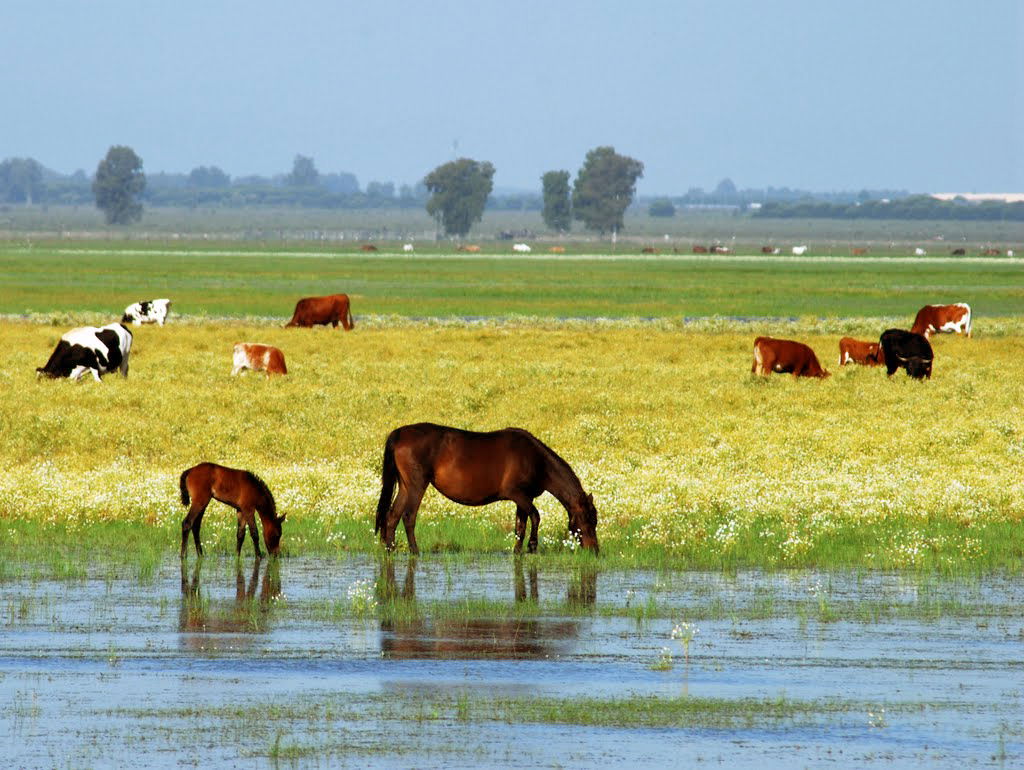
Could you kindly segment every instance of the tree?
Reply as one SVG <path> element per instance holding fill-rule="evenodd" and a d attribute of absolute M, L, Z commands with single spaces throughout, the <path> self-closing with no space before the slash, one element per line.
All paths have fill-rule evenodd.
<path fill-rule="evenodd" d="M 570 175 L 568 171 L 561 170 L 547 172 L 542 176 L 543 198 L 542 218 L 545 223 L 550 229 L 565 232 L 571 228 L 571 205 L 569 179 Z"/>
<path fill-rule="evenodd" d="M 42 165 L 32 158 L 9 158 L 0 163 L 0 200 L 12 202 L 25 202 L 28 206 L 32 205 L 33 197 L 38 195 L 42 189 Z"/>
<path fill-rule="evenodd" d="M 587 228 L 602 233 L 610 231 L 616 232 L 622 228 L 624 212 L 631 202 L 635 193 L 636 180 L 643 176 L 643 164 L 635 159 L 617 154 L 612 146 L 602 146 L 588 152 L 583 166 L 578 173 L 574 185 L 572 202 L 573 216 L 583 221 Z"/>
<path fill-rule="evenodd" d="M 193 169 L 190 173 L 188 179 L 188 184 L 191 187 L 206 188 L 227 188 L 230 184 L 230 177 L 222 170 L 216 166 L 201 166 Z"/>
<path fill-rule="evenodd" d="M 126 224 L 141 219 L 142 206 L 139 200 L 146 186 L 146 179 L 142 169 L 142 161 L 129 146 L 112 146 L 105 157 L 98 165 L 92 187 L 97 207 L 103 210 L 108 224 Z"/>
<path fill-rule="evenodd" d="M 294 159 L 292 172 L 286 178 L 287 184 L 291 186 L 300 186 L 309 187 L 317 185 L 319 174 L 312 158 L 297 154 Z"/>
<path fill-rule="evenodd" d="M 662 217 L 667 218 L 674 217 L 676 212 L 675 205 L 667 198 L 658 198 L 651 202 L 648 211 L 650 216 L 655 217 Z"/>
<path fill-rule="evenodd" d="M 437 167 L 424 178 L 423 183 L 431 195 L 426 204 L 426 210 L 443 228 L 447 235 L 465 236 L 473 224 L 481 220 L 486 202 L 493 186 L 494 166 L 488 162 L 480 162 L 466 158 L 461 158 Z"/>

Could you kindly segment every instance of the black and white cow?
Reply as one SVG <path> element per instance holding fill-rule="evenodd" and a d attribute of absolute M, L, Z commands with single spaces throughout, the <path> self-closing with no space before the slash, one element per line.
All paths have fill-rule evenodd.
<path fill-rule="evenodd" d="M 931 377 L 934 354 L 930 343 L 924 335 L 899 329 L 889 329 L 880 336 L 880 344 L 889 377 L 899 368 L 903 367 L 911 378 L 921 379 Z"/>
<path fill-rule="evenodd" d="M 126 307 L 121 322 L 126 323 L 130 322 L 134 325 L 139 325 L 145 323 L 156 323 L 163 327 L 167 316 L 171 300 L 164 298 L 137 302 Z"/>
<path fill-rule="evenodd" d="M 127 378 L 132 336 L 131 332 L 118 322 L 102 327 L 78 327 L 64 334 L 44 367 L 37 368 L 37 377 L 46 376 L 52 378 L 69 377 L 78 382 L 86 371 L 90 371 L 97 382 L 101 374 L 120 370 L 122 376 Z"/>

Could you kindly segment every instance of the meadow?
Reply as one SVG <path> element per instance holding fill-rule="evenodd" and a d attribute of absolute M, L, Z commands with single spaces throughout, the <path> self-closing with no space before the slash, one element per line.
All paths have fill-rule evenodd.
<path fill-rule="evenodd" d="M 871 337 L 893 322 L 887 319 L 767 321 L 547 321 L 543 320 L 421 321 L 357 316 L 356 331 L 282 329 L 277 321 L 174 319 L 165 327 L 136 327 L 129 378 L 107 376 L 102 383 L 34 380 L 65 326 L 7 319 L 0 326 L 7 364 L 0 376 L 0 453 L 6 472 L 0 484 L 0 514 L 7 529 L 2 550 L 60 573 L 95 558 L 154 563 L 177 548 L 182 510 L 177 493 L 178 474 L 200 460 L 253 469 L 269 483 L 287 520 L 282 544 L 286 556 L 378 549 L 372 530 L 384 438 L 397 425 L 425 420 L 482 430 L 513 425 L 532 430 L 570 462 L 597 502 L 603 563 L 683 568 L 804 567 L 924 568 L 952 572 L 1021 568 L 1024 489 L 1018 469 L 1024 452 L 1023 384 L 1012 373 L 1024 352 L 1024 332 L 1018 319 L 978 319 L 975 339 L 939 337 L 934 378 L 925 383 L 867 368 L 835 366 L 840 335 Z M 510 552 L 514 519 L 511 503 L 464 508 L 429 491 L 418 521 L 418 539 L 424 552 Z M 835 375 L 824 381 L 796 381 L 786 375 L 755 379 L 750 373 L 752 338 L 762 333 L 805 339 Z M 229 376 L 231 347 L 236 341 L 258 341 L 282 347 L 289 363 L 287 377 Z M 540 497 L 542 554 L 573 559 L 564 512 L 552 497 Z M 214 503 L 204 521 L 204 544 L 214 553 L 233 553 L 234 512 Z"/>

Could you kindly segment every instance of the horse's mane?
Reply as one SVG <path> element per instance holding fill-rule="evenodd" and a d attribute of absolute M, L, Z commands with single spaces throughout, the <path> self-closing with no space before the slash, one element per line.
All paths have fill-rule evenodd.
<path fill-rule="evenodd" d="M 254 484 L 264 498 L 266 510 L 261 512 L 275 519 L 277 518 L 276 509 L 276 504 L 272 494 L 268 486 L 261 478 L 251 471 L 246 471 L 246 476 L 249 481 Z"/>
<path fill-rule="evenodd" d="M 525 430 L 517 428 L 508 428 L 508 430 L 524 436 L 531 440 L 546 456 L 552 463 L 556 467 L 582 488 L 582 484 L 570 465 L 556 452 L 533 434 Z"/>

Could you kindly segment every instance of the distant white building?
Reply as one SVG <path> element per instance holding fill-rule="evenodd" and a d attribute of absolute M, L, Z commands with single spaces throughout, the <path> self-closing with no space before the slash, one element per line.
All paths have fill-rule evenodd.
<path fill-rule="evenodd" d="M 949 201 L 957 198 L 961 198 L 970 202 L 995 201 L 1000 201 L 1006 203 L 1011 203 L 1024 202 L 1024 193 L 932 193 L 931 197 L 941 200 Z"/>

